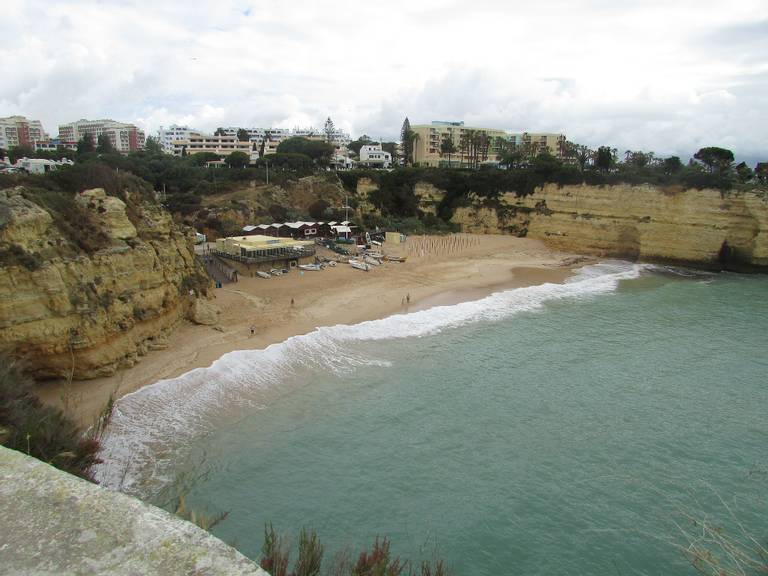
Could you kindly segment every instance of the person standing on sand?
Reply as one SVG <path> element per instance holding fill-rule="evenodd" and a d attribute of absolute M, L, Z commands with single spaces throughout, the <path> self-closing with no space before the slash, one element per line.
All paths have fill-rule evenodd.
<path fill-rule="evenodd" d="M 410 295 L 411 294 L 407 293 L 406 298 L 406 303 L 409 304 L 410 302 Z"/>
<path fill-rule="evenodd" d="M 252 324 L 250 327 L 250 334 L 251 336 L 255 335 L 255 325 Z"/>

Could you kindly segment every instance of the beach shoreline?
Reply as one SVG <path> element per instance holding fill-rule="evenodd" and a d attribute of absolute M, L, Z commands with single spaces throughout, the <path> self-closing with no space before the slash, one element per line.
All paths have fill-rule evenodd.
<path fill-rule="evenodd" d="M 294 336 L 308 333 L 321 326 L 352 325 L 393 315 L 480 299 L 495 292 L 546 283 L 563 283 L 573 272 L 573 268 L 588 263 L 591 259 L 551 250 L 538 241 L 499 235 L 464 235 L 468 240 L 462 248 L 442 246 L 431 237 L 411 237 L 405 245 L 384 248 L 387 253 L 409 255 L 405 263 L 389 262 L 366 273 L 342 264 L 322 271 L 292 272 L 286 276 L 267 279 L 245 278 L 216 290 L 211 303 L 221 311 L 215 326 L 196 325 L 183 320 L 170 335 L 167 348 L 149 352 L 135 365 L 106 377 L 67 383 L 50 381 L 38 389 L 43 402 L 61 407 L 81 426 L 91 426 L 113 394 L 118 398 L 161 380 L 177 377 L 194 369 L 208 366 L 225 354 L 236 350 L 261 349 Z"/>

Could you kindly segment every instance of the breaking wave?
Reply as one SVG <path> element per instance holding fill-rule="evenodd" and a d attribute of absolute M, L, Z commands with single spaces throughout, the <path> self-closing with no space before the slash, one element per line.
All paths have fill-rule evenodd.
<path fill-rule="evenodd" d="M 396 315 L 357 324 L 322 327 L 304 335 L 295 336 L 261 350 L 242 350 L 225 354 L 208 367 L 196 369 L 176 378 L 163 380 L 122 397 L 116 402 L 111 421 L 103 438 L 101 457 L 104 462 L 96 469 L 96 478 L 105 487 L 145 496 L 173 480 L 175 465 L 189 450 L 194 440 L 212 432 L 221 424 L 267 406 L 272 398 L 286 391 L 280 386 L 299 370 L 324 370 L 343 374 L 364 365 L 388 365 L 384 361 L 351 351 L 349 342 L 430 336 L 448 329 L 480 321 L 493 321 L 540 309 L 549 301 L 567 298 L 585 298 L 614 291 L 622 280 L 637 278 L 646 266 L 619 261 L 610 261 L 584 267 L 562 284 L 545 284 L 497 292 L 479 300 Z"/>

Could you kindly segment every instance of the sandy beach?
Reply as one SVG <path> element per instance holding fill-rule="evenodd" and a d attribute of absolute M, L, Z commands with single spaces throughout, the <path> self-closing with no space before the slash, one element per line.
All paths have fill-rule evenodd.
<path fill-rule="evenodd" d="M 217 326 L 202 326 L 182 321 L 170 336 L 167 349 L 149 352 L 138 364 L 109 377 L 73 382 L 69 389 L 60 383 L 50 383 L 39 389 L 42 400 L 59 406 L 66 400 L 70 415 L 84 427 L 94 421 L 112 393 L 119 397 L 162 379 L 173 378 L 195 368 L 207 366 L 227 352 L 243 349 L 259 349 L 324 325 L 351 324 L 431 307 L 478 299 L 500 290 L 537 284 L 563 282 L 572 272 L 573 265 L 582 266 L 586 258 L 549 250 L 539 241 L 508 236 L 464 234 L 450 242 L 444 237 L 410 237 L 404 245 L 383 247 L 386 254 L 409 256 L 405 263 L 388 262 L 367 272 L 356 270 L 345 264 L 319 271 L 292 272 L 284 276 L 267 279 L 245 278 L 216 290 L 212 303 L 221 311 Z"/>

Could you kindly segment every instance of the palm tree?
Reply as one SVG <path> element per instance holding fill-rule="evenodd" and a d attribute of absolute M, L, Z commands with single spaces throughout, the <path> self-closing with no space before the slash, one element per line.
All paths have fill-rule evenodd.
<path fill-rule="evenodd" d="M 452 135 L 447 135 L 449 136 L 443 138 L 440 145 L 440 156 L 447 155 L 448 157 L 448 164 L 449 170 L 451 167 L 451 155 L 456 152 L 456 147 L 452 139 Z"/>

